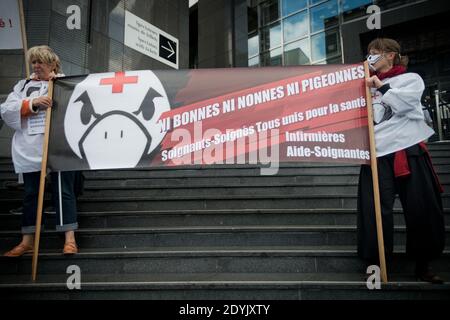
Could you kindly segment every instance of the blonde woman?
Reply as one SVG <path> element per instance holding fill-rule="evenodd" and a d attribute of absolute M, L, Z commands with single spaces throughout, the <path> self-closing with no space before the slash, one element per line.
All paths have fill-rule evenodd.
<path fill-rule="evenodd" d="M 4 255 L 10 257 L 18 257 L 33 251 L 37 204 L 42 156 L 45 116 L 45 109 L 52 107 L 52 99 L 47 96 L 48 90 L 48 81 L 61 75 L 61 65 L 60 60 L 53 50 L 47 46 L 37 46 L 30 49 L 27 54 L 27 61 L 32 65 L 33 73 L 29 79 L 19 81 L 9 95 L 6 101 L 1 106 L 1 115 L 6 124 L 15 130 L 12 142 L 12 157 L 16 173 L 23 174 L 25 194 L 23 202 L 22 227 L 22 242 Z M 65 232 L 65 242 L 63 254 L 74 254 L 78 252 L 74 232 L 78 227 L 76 205 L 76 199 L 74 189 L 75 172 L 51 172 L 53 205 L 56 209 L 57 222 L 56 231 Z"/>

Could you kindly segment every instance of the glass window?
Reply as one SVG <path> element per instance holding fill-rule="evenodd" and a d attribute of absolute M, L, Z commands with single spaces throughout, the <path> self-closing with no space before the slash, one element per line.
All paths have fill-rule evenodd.
<path fill-rule="evenodd" d="M 248 61 L 248 66 L 251 67 L 258 67 L 259 65 L 259 56 L 255 56 L 257 57 L 250 58 Z"/>
<path fill-rule="evenodd" d="M 282 50 L 280 47 L 269 52 L 264 53 L 262 56 L 262 65 L 265 66 L 273 66 L 282 65 Z"/>
<path fill-rule="evenodd" d="M 346 21 L 360 17 L 366 15 L 366 11 L 368 6 L 372 4 L 373 4 L 373 0 L 342 0 L 342 9 L 344 20 Z"/>
<path fill-rule="evenodd" d="M 355 9 L 361 7 L 365 6 L 368 4 L 372 4 L 373 2 L 373 0 L 342 0 L 342 6 L 343 12 Z"/>
<path fill-rule="evenodd" d="M 122 43 L 117 42 L 113 40 L 110 40 L 109 47 L 110 47 L 109 62 L 109 66 L 108 70 L 111 71 L 119 71 L 123 70 L 123 64 L 124 46 Z"/>
<path fill-rule="evenodd" d="M 311 38 L 312 58 L 313 61 L 323 60 L 332 57 L 339 55 L 341 53 L 340 42 L 340 38 L 338 29 L 333 29 L 315 35 Z"/>
<path fill-rule="evenodd" d="M 248 56 L 249 58 L 258 54 L 259 54 L 259 38 L 257 34 L 248 39 Z"/>
<path fill-rule="evenodd" d="M 125 15 L 125 11 L 123 6 L 124 5 L 119 3 L 115 7 L 111 9 L 111 11 L 109 15 L 109 22 L 108 33 L 109 37 L 122 43 L 124 42 L 124 34 L 123 29 L 124 31 Z"/>
<path fill-rule="evenodd" d="M 308 17 L 307 10 L 298 14 L 292 16 L 284 20 L 284 41 L 287 42 L 297 39 L 304 36 L 308 34 Z"/>
<path fill-rule="evenodd" d="M 306 8 L 307 4 L 307 0 L 283 0 L 282 10 L 283 16 L 286 16 L 290 14 L 298 11 L 302 9 Z"/>
<path fill-rule="evenodd" d="M 311 9 L 311 32 L 316 32 L 330 27 L 338 24 L 338 5 L 337 0 L 332 0 L 312 8 Z"/>
<path fill-rule="evenodd" d="M 342 57 L 340 56 L 337 57 L 328 59 L 314 63 L 314 65 L 319 65 L 336 64 L 342 64 Z"/>
<path fill-rule="evenodd" d="M 261 23 L 262 25 L 266 25 L 279 19 L 280 17 L 280 7 L 279 0 L 270 0 L 261 4 Z"/>
<path fill-rule="evenodd" d="M 419 1 L 417 0 L 377 0 L 376 4 L 384 11 L 384 10 L 396 7 L 407 4 L 413 3 Z"/>
<path fill-rule="evenodd" d="M 327 64 L 342 64 L 342 57 L 340 56 L 332 58 L 326 60 Z"/>
<path fill-rule="evenodd" d="M 262 50 L 260 51 L 266 51 L 275 47 L 279 46 L 281 43 L 281 27 L 279 23 L 263 28 L 261 32 L 261 46 Z"/>
<path fill-rule="evenodd" d="M 324 1 L 325 0 L 310 0 L 311 5 L 313 5 Z"/>
<path fill-rule="evenodd" d="M 290 65 L 299 65 L 310 64 L 310 54 L 309 39 L 307 38 L 296 42 L 286 45 L 284 49 L 285 61 L 285 65 L 289 66 Z"/>
<path fill-rule="evenodd" d="M 257 7 L 247 7 L 248 28 L 248 30 L 249 34 L 250 33 L 257 30 L 258 26 L 258 21 L 257 17 L 258 17 L 257 11 Z"/>

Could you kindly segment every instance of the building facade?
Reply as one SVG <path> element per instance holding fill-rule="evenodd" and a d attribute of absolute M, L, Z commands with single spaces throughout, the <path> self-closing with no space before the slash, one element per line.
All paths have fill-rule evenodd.
<path fill-rule="evenodd" d="M 189 68 L 189 2 L 185 0 L 40 0 L 23 0 L 28 47 L 39 45 L 48 45 L 53 48 L 61 59 L 63 72 L 67 75 L 76 75 L 92 73 L 125 70 L 156 69 L 166 69 L 170 67 L 125 45 L 124 38 L 125 10 L 130 12 L 176 38 L 179 42 L 179 68 Z M 25 67 L 23 50 L 1 50 L 0 55 L 0 101 L 4 100 L 17 82 L 25 77 Z M 67 21 L 71 16 L 67 12 L 67 8 L 75 4 L 80 8 L 81 18 L 81 29 L 68 30 Z M 12 131 L 4 125 L 0 130 L 0 156 L 9 155 Z"/>
<path fill-rule="evenodd" d="M 125 12 L 130 12 L 178 39 L 179 43 L 179 68 L 211 68 L 283 66 L 318 64 L 351 63 L 361 62 L 365 57 L 367 45 L 373 38 L 381 36 L 396 38 L 402 45 L 404 54 L 410 57 L 410 70 L 418 73 L 424 78 L 427 85 L 426 95 L 431 96 L 436 89 L 450 91 L 450 27 L 447 22 L 450 11 L 450 2 L 443 0 L 197 0 L 41 0 L 37 1 L 23 0 L 29 47 L 42 44 L 50 45 L 61 58 L 64 74 L 70 75 L 123 70 L 156 69 L 166 69 L 170 67 L 129 47 L 124 44 Z M 23 52 L 15 50 L 2 50 L 0 54 L 0 96 L 4 99 L 16 82 L 26 76 Z M 367 26 L 367 8 L 375 3 L 381 10 L 381 29 L 369 30 Z M 68 17 L 67 8 L 76 4 L 81 10 L 81 30 L 68 30 L 66 25 Z M 11 132 L 3 126 L 0 132 L 0 149 L 2 154 L 8 154 Z"/>
<path fill-rule="evenodd" d="M 180 53 L 180 68 L 187 68 L 189 56 L 189 3 L 185 0 L 152 0 L 148 1 L 134 0 L 23 0 L 28 42 L 28 47 L 44 44 L 51 46 L 61 58 L 63 70 L 66 75 L 73 75 L 97 72 L 124 70 L 153 69 L 164 69 L 168 67 L 160 62 L 136 51 L 124 45 L 124 34 L 125 10 L 132 13 L 179 39 Z M 21 51 L 13 50 L 0 52 L 0 93 L 4 94 L 10 91 L 13 85 L 24 76 L 25 72 L 23 55 Z M 72 5 L 76 5 L 80 8 L 81 18 L 81 30 L 68 30 L 67 25 L 67 19 L 71 16 L 67 12 L 67 8 Z"/>
<path fill-rule="evenodd" d="M 365 57 L 368 43 L 376 37 L 391 37 L 397 39 L 403 47 L 403 54 L 410 57 L 410 70 L 421 73 L 428 85 L 439 83 L 444 87 L 449 85 L 450 67 L 450 28 L 446 22 L 450 9 L 450 2 L 440 0 L 274 0 L 199 0 L 194 9 L 191 8 L 191 16 L 198 20 L 198 43 L 191 43 L 191 47 L 198 45 L 197 57 L 190 57 L 190 67 L 257 67 L 281 65 L 287 66 L 295 65 L 347 63 L 361 62 Z M 368 17 L 367 8 L 376 4 L 381 11 L 380 17 L 381 29 L 370 30 L 367 26 Z"/>

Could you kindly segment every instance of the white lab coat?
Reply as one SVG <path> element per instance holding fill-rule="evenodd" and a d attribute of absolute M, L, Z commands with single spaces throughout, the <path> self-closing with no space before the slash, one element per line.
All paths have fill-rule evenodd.
<path fill-rule="evenodd" d="M 41 171 L 42 154 L 44 134 L 30 134 L 28 128 L 29 118 L 38 117 L 34 114 L 28 117 L 21 118 L 21 108 L 23 100 L 37 97 L 47 95 L 48 91 L 48 81 L 39 81 L 31 80 L 25 86 L 26 80 L 21 80 L 16 85 L 13 90 L 9 95 L 7 99 L 0 107 L 2 117 L 5 123 L 15 131 L 12 141 L 12 157 L 16 173 L 25 173 Z M 41 114 L 46 111 L 39 111 Z M 26 95 L 29 91 L 29 96 Z"/>
<path fill-rule="evenodd" d="M 434 134 L 434 130 L 427 126 L 424 120 L 424 114 L 422 108 L 421 99 L 425 86 L 423 80 L 418 74 L 412 73 L 406 73 L 390 78 L 384 79 L 382 83 L 390 85 L 391 89 L 384 94 L 372 88 L 374 116 L 376 124 L 375 127 L 375 135 L 377 158 L 409 147 L 425 140 Z"/>

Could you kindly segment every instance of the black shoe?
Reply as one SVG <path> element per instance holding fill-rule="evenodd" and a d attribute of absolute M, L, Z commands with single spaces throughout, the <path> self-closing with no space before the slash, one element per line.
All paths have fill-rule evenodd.
<path fill-rule="evenodd" d="M 430 270 L 427 271 L 427 272 L 420 274 L 416 274 L 416 277 L 418 281 L 422 281 L 427 282 L 434 284 L 443 284 L 444 282 L 444 280 L 435 274 Z"/>
<path fill-rule="evenodd" d="M 432 272 L 431 268 L 429 267 L 429 263 L 426 261 L 417 261 L 416 264 L 415 273 L 417 280 L 418 281 L 422 281 L 431 283 L 436 284 L 443 284 L 444 280 Z"/>
<path fill-rule="evenodd" d="M 12 209 L 8 212 L 10 212 L 10 214 L 15 215 L 22 215 L 23 213 L 23 207 L 18 207 L 20 208 Z"/>
<path fill-rule="evenodd" d="M 7 181 L 4 183 L 4 187 L 7 189 L 18 190 L 22 190 L 24 187 L 24 185 L 15 181 Z"/>

